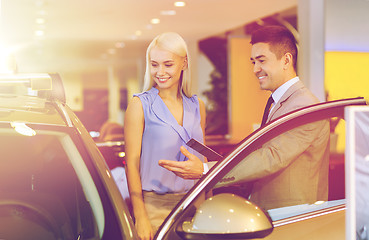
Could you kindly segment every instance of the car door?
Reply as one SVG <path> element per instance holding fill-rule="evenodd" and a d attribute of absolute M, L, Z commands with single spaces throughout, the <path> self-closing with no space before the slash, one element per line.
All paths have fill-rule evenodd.
<path fill-rule="evenodd" d="M 344 107 L 354 105 L 366 105 L 366 101 L 362 98 L 355 98 L 322 103 L 303 108 L 290 113 L 275 120 L 264 127 L 252 133 L 222 160 L 216 163 L 209 173 L 202 177 L 171 213 L 156 234 L 156 239 L 252 239 L 256 238 L 275 239 L 324 239 L 328 238 L 344 239 L 344 212 L 345 208 L 344 177 L 344 149 L 341 145 L 344 140 Z M 266 164 L 271 157 L 278 159 L 283 157 L 277 155 L 280 151 L 269 152 L 269 155 L 258 156 L 260 149 L 278 140 L 283 142 L 285 137 L 294 133 L 301 134 L 294 140 L 279 147 L 288 154 L 309 140 L 311 144 L 306 146 L 306 150 L 314 144 L 324 149 L 320 157 L 325 156 L 325 164 L 316 167 L 317 171 L 324 167 L 327 174 L 322 174 L 316 192 L 321 191 L 327 193 L 321 197 L 316 197 L 318 201 L 314 201 L 315 197 L 309 198 L 309 194 L 301 201 L 295 200 L 294 192 L 287 199 L 283 199 L 285 192 L 284 185 L 278 189 L 266 188 L 263 196 L 269 196 L 268 199 L 255 198 L 255 187 L 263 188 L 250 176 L 253 169 L 257 169 L 258 161 Z M 307 154 L 305 150 L 302 154 L 308 155 L 305 160 L 306 164 L 321 164 L 321 161 L 316 161 L 316 154 Z M 262 180 L 270 175 L 278 175 L 285 167 L 275 170 L 270 168 L 271 173 L 264 173 Z M 282 192 L 282 202 L 277 204 L 272 200 Z M 289 167 L 302 161 L 297 161 L 282 163 Z M 322 138 L 306 139 L 313 133 Z M 300 171 L 301 176 L 308 175 L 309 171 Z M 258 160 L 251 164 L 253 156 L 257 156 Z M 337 133 L 340 139 L 337 147 Z M 301 185 L 301 190 L 306 189 L 305 185 Z M 311 190 L 311 195 L 317 194 Z M 296 184 L 302 184 L 299 180 Z"/>

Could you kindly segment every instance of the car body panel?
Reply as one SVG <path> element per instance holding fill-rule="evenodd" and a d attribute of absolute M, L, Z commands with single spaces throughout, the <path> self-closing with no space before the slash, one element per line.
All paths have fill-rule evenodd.
<path fill-rule="evenodd" d="M 39 123 L 47 125 L 53 125 L 66 126 L 65 120 L 63 118 L 53 105 L 54 103 L 47 102 L 45 99 L 40 99 L 35 97 L 27 96 L 18 96 L 0 95 L 0 122 L 9 122 L 13 121 L 18 122 L 35 123 Z M 9 102 L 13 102 L 10 105 Z M 44 118 L 46 114 L 47 118 Z"/>
<path fill-rule="evenodd" d="M 313 214 L 306 219 L 302 220 L 303 216 L 296 218 L 300 221 L 294 222 L 292 221 L 287 223 L 288 219 L 286 219 L 284 226 L 279 222 L 273 222 L 274 226 L 273 232 L 268 236 L 263 239 L 272 240 L 283 240 L 287 239 L 294 240 L 312 240 L 324 239 L 345 240 L 345 212 L 344 207 L 338 210 L 336 209 L 329 211 L 329 210 L 323 215 L 320 213 Z"/>

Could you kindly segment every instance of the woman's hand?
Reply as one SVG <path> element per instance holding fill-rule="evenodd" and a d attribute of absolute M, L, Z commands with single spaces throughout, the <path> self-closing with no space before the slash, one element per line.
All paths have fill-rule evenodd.
<path fill-rule="evenodd" d="M 135 225 L 138 235 L 139 236 L 141 240 L 153 240 L 154 234 L 151 224 L 148 218 L 149 217 L 143 217 L 140 219 L 136 219 L 136 221 Z"/>

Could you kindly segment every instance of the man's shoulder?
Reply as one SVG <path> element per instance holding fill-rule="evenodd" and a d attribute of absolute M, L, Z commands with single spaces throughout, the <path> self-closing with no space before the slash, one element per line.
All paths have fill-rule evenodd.
<path fill-rule="evenodd" d="M 320 102 L 318 98 L 307 88 L 303 85 L 299 88 L 294 91 L 291 95 L 292 99 L 305 104 L 308 105 L 315 104 Z"/>
<path fill-rule="evenodd" d="M 290 110 L 294 110 L 300 108 L 315 104 L 320 102 L 318 98 L 307 88 L 304 86 L 302 82 L 298 82 L 292 86 L 289 90 L 284 103 L 284 106 L 290 108 Z"/>

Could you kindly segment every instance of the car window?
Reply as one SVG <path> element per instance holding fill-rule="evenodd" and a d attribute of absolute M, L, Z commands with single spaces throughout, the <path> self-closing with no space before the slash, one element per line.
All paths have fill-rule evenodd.
<path fill-rule="evenodd" d="M 114 173 L 110 172 L 104 159 L 96 144 L 80 121 L 75 117 L 71 117 L 71 121 L 78 131 L 80 139 L 75 141 L 78 143 L 77 147 L 84 157 L 89 158 L 86 162 L 88 168 L 95 182 L 96 187 L 99 192 L 104 207 L 105 219 L 105 225 L 103 239 L 111 239 L 123 234 L 128 236 L 135 235 L 132 232 L 132 228 L 134 228 L 134 224 L 130 217 L 129 210 L 125 204 L 117 187 L 114 181 Z M 75 116 L 70 108 L 65 108 L 69 116 Z"/>
<path fill-rule="evenodd" d="M 101 201 L 95 185 L 79 152 L 70 137 L 65 133 L 43 130 L 39 130 L 35 136 L 26 136 L 19 134 L 12 129 L 0 129 L 1 166 L 0 171 L 0 211 L 6 222 L 11 222 L 17 227 L 12 229 L 26 229 L 22 232 L 23 238 L 34 239 L 77 239 L 82 237 L 86 239 L 100 239 L 104 229 L 104 213 Z M 2 234 L 10 236 L 15 233 L 9 229 L 1 229 Z M 5 225 L 0 223 L 0 227 Z"/>

